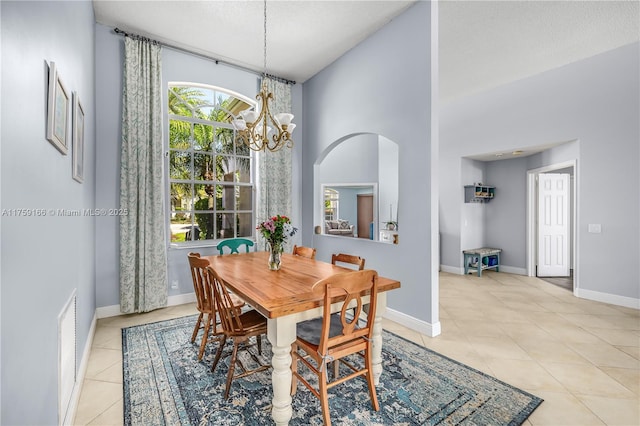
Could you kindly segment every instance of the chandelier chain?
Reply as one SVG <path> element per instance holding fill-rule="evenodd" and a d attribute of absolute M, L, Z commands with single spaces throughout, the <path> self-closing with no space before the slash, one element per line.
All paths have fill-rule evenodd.
<path fill-rule="evenodd" d="M 263 7 L 264 13 L 264 46 L 263 44 L 264 50 L 264 55 L 263 62 L 264 70 L 263 74 L 264 74 L 263 78 L 266 78 L 267 74 L 267 0 L 264 0 L 264 9 Z"/>

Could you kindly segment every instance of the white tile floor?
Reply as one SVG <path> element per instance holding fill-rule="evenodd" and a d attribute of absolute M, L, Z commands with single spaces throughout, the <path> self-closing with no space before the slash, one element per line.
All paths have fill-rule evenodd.
<path fill-rule="evenodd" d="M 481 278 L 474 275 L 464 276 L 440 273 L 440 316 L 443 334 L 433 339 L 386 320 L 384 328 L 543 398 L 543 402 L 524 424 L 531 425 L 640 425 L 640 311 L 576 298 L 571 292 L 538 279 L 505 273 L 485 272 Z M 123 425 L 121 328 L 195 313 L 195 304 L 167 308 L 145 314 L 99 319 L 74 425 Z"/>

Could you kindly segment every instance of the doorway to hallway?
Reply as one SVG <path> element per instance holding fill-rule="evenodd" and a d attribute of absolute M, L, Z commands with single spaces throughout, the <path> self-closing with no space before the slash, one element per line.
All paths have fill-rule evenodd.
<path fill-rule="evenodd" d="M 577 258 L 576 239 L 576 222 L 577 214 L 576 201 L 576 161 L 573 160 L 527 171 L 527 276 L 536 276 L 557 285 L 563 286 L 576 293 L 578 286 L 578 272 L 575 267 Z M 566 276 L 560 277 L 548 272 L 539 273 L 539 269 L 546 253 L 551 251 L 550 239 L 541 234 L 541 216 L 545 215 L 544 211 L 540 213 L 540 207 L 544 207 L 543 202 L 539 201 L 538 183 L 540 175 L 552 173 L 557 174 L 570 174 L 568 208 L 568 226 L 569 234 L 566 240 L 568 247 L 568 271 L 556 274 Z M 553 207 L 550 203 L 549 207 Z"/>

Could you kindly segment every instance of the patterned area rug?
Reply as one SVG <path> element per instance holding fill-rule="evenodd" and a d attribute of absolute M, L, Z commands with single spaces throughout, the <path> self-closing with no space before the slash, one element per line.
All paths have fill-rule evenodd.
<path fill-rule="evenodd" d="M 270 415 L 272 393 L 270 370 L 232 381 L 229 401 L 222 400 L 229 358 L 221 360 L 214 374 L 209 371 L 217 346 L 210 344 L 201 362 L 197 360 L 198 346 L 189 342 L 197 316 L 191 316 L 123 329 L 124 421 L 126 425 L 258 425 L 273 424 Z M 383 372 L 377 391 L 381 411 L 373 412 L 365 379 L 353 379 L 329 390 L 332 422 L 337 425 L 518 425 L 523 423 L 542 401 L 537 397 L 386 331 L 383 335 Z M 300 383 L 297 392 L 293 397 L 293 425 L 323 425 L 319 401 Z M 262 345 L 263 362 L 269 363 L 271 346 L 264 337 Z M 258 355 L 256 345 L 248 349 Z M 252 358 L 247 354 L 245 362 L 250 363 Z"/>

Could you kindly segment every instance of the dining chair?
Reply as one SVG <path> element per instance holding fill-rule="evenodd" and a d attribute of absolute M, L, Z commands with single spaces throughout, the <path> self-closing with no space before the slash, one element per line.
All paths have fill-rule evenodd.
<path fill-rule="evenodd" d="M 220 359 L 227 339 L 231 339 L 233 343 L 233 350 L 229 364 L 224 395 L 224 400 L 228 398 L 231 384 L 234 379 L 244 377 L 267 369 L 272 366 L 262 364 L 256 355 L 250 351 L 246 343 L 251 337 L 256 337 L 258 350 L 261 355 L 261 335 L 267 333 L 267 319 L 254 309 L 244 310 L 234 306 L 232 298 L 224 282 L 217 274 L 210 265 L 207 269 L 221 325 L 221 341 L 210 371 L 214 371 Z M 252 359 L 259 365 L 255 368 L 249 370 L 237 356 L 241 343 L 243 349 L 247 350 Z M 243 371 L 239 374 L 234 375 L 236 364 Z"/>
<path fill-rule="evenodd" d="M 323 294 L 323 317 L 298 323 L 296 340 L 292 345 L 292 382 L 291 395 L 295 395 L 299 379 L 320 401 L 325 425 L 330 426 L 331 422 L 329 410 L 328 389 L 358 376 L 365 376 L 369 390 L 373 407 L 377 412 L 379 408 L 373 377 L 371 355 L 373 327 L 376 312 L 378 275 L 375 270 L 364 270 L 333 275 L 314 284 L 313 291 Z M 355 306 L 357 319 L 363 311 L 363 294 L 370 294 L 369 308 L 364 321 L 355 320 L 346 312 Z M 329 381 L 328 364 L 331 361 L 348 366 L 349 370 L 346 376 L 340 377 L 336 368 L 333 379 Z M 318 390 L 297 370 L 299 362 L 317 376 Z M 337 297 L 341 300 L 341 310 L 336 314 L 331 315 L 332 303 Z M 364 359 L 357 364 L 353 358 L 344 358 L 355 353 Z"/>
<path fill-rule="evenodd" d="M 224 254 L 223 248 L 227 247 L 232 255 L 234 253 L 239 253 L 239 249 L 243 246 L 245 247 L 245 252 L 249 254 L 250 247 L 254 246 L 254 242 L 248 239 L 244 238 L 235 238 L 231 239 L 222 240 L 217 246 L 220 255 Z"/>
<path fill-rule="evenodd" d="M 293 250 L 293 255 L 297 255 L 303 257 L 309 258 L 311 259 L 315 259 L 316 252 L 315 248 L 300 246 L 294 245 Z"/>
<path fill-rule="evenodd" d="M 365 259 L 358 256 L 340 253 L 338 254 L 333 254 L 331 262 L 333 265 L 344 266 L 341 264 L 348 264 L 357 266 L 359 270 L 363 270 L 365 265 Z"/>
<path fill-rule="evenodd" d="M 354 265 L 359 270 L 363 270 L 365 265 L 365 259 L 358 256 L 340 253 L 338 254 L 333 254 L 331 262 L 334 265 L 342 266 L 349 265 Z M 355 318 L 355 309 L 353 312 Z"/>
<path fill-rule="evenodd" d="M 206 269 L 210 263 L 207 259 L 201 258 L 199 253 L 191 252 L 188 256 L 196 298 L 196 303 L 199 314 L 191 338 L 191 342 L 194 343 L 200 329 L 204 327 L 204 330 L 198 354 L 198 360 L 202 359 L 207 342 L 209 341 L 211 331 L 214 341 L 220 340 L 219 336 L 221 335 L 217 328 L 216 309 L 212 291 Z M 246 304 L 243 300 L 234 295 L 231 302 L 239 309 Z"/>

